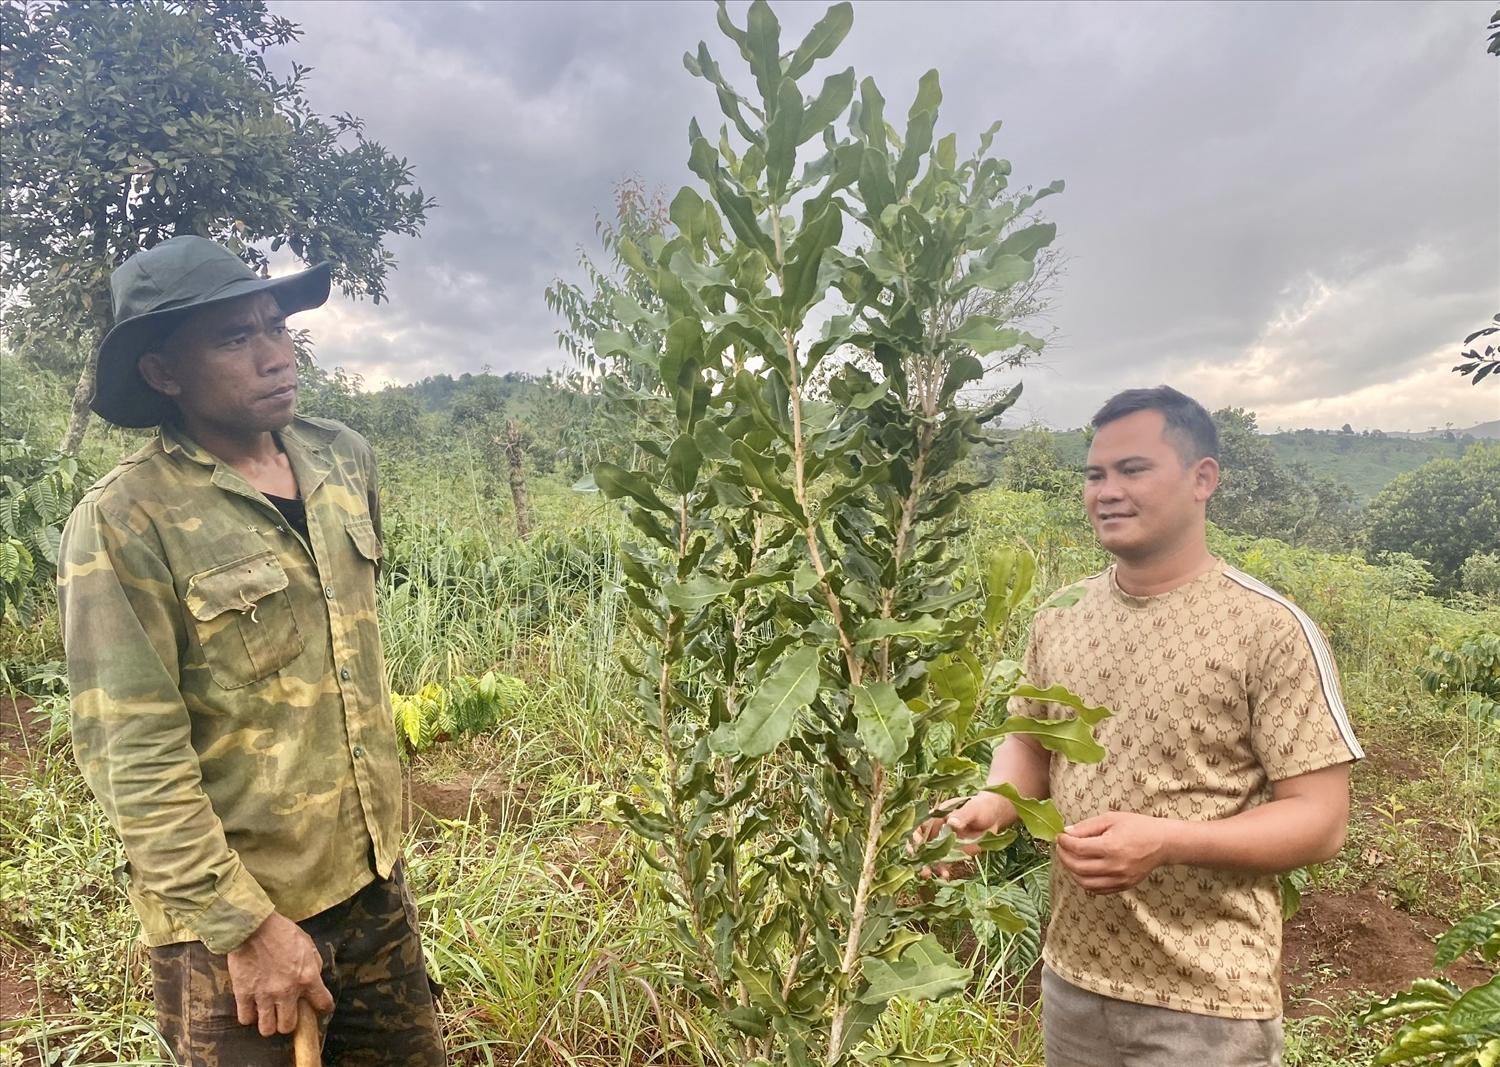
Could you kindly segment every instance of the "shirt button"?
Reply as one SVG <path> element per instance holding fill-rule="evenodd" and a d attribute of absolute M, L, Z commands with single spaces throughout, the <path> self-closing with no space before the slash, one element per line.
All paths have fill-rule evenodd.
<path fill-rule="evenodd" d="M 342 680 L 349 680 L 351 677 L 351 671 L 346 667 L 340 669 L 340 676 Z"/>
<path fill-rule="evenodd" d="M 332 586 L 327 586 L 324 591 L 326 599 L 330 600 L 334 599 L 334 590 Z"/>
<path fill-rule="evenodd" d="M 352 750 L 355 758 L 362 758 L 364 754 L 363 746 L 356 745 Z"/>

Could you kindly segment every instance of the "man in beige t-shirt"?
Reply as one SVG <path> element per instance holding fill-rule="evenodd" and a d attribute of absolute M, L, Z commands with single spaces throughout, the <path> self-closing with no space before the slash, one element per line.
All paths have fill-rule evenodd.
<path fill-rule="evenodd" d="M 1218 482 L 1217 437 L 1206 410 L 1178 391 L 1165 387 L 1122 392 L 1099 410 L 1086 468 L 1085 504 L 1095 531 L 1116 564 L 1082 583 L 1081 600 L 1037 614 L 1024 664 L 1027 679 L 1039 687 L 1062 684 L 1088 702 L 1114 711 L 1095 731 L 1108 754 L 1100 764 L 1073 763 L 1021 735 L 1009 735 L 995 754 L 988 780 L 1013 783 L 1024 795 L 1053 798 L 1067 826 L 1054 848 L 1052 914 L 1044 947 L 1043 1014 L 1047 1067 L 1275 1067 L 1281 1056 L 1279 975 L 1282 925 L 1276 874 L 1334 856 L 1345 840 L 1349 763 L 1363 755 L 1347 719 L 1329 646 L 1307 615 L 1275 591 L 1210 555 L 1205 540 L 1205 507 Z M 1016 821 L 1010 801 L 982 792 L 951 814 L 946 823 L 965 839 Z M 1016 699 L 1012 713 L 1044 718 L 1072 713 L 1059 705 Z"/>

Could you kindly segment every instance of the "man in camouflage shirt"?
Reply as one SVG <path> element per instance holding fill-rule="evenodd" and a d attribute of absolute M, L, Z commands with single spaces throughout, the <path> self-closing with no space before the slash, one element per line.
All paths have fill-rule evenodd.
<path fill-rule="evenodd" d="M 111 278 L 116 325 L 101 345 L 94 410 L 118 426 L 160 426 L 157 437 L 110 472 L 82 499 L 63 534 L 58 591 L 71 690 L 74 748 L 81 770 L 125 844 L 129 892 L 150 951 L 160 1029 L 181 1064 L 231 1067 L 289 1064 L 292 1032 L 303 1000 L 323 1015 L 325 1053 L 338 1064 L 440 1065 L 444 1058 L 409 892 L 401 876 L 399 765 L 376 616 L 375 579 L 381 548 L 375 460 L 366 441 L 339 423 L 295 416 L 296 366 L 285 317 L 326 301 L 331 277 L 327 263 L 284 279 L 261 279 L 231 252 L 201 238 L 179 236 L 128 259 Z"/>

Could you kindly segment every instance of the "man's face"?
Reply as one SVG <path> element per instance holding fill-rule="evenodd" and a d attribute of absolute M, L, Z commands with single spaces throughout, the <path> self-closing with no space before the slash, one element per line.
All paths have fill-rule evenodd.
<path fill-rule="evenodd" d="M 1217 484 L 1218 464 L 1209 457 L 1186 463 L 1174 442 L 1165 436 L 1165 418 L 1160 412 L 1147 410 L 1134 413 L 1099 427 L 1090 446 L 1085 471 L 1085 502 L 1088 516 L 1102 546 L 1114 556 L 1131 561 L 1149 559 L 1202 529 L 1206 503 Z"/>
<path fill-rule="evenodd" d="M 286 319 L 275 299 L 268 293 L 258 293 L 204 309 L 186 321 L 161 344 L 162 351 L 142 356 L 139 369 L 153 387 L 174 399 L 188 426 L 201 425 L 236 436 L 280 429 L 289 423 L 295 410 L 297 381 L 294 348 L 286 326 Z"/>

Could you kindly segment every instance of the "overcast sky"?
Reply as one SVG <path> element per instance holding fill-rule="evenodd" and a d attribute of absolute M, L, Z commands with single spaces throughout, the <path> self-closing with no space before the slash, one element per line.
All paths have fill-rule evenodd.
<path fill-rule="evenodd" d="M 1025 369 L 1021 418 L 1076 427 L 1114 390 L 1168 381 L 1212 406 L 1237 405 L 1258 411 L 1262 427 L 1424 428 L 1500 418 L 1500 387 L 1471 386 L 1450 372 L 1461 339 L 1500 309 L 1500 60 L 1485 54 L 1485 25 L 1494 2 L 1267 4 L 855 3 L 855 27 L 828 67 L 872 75 L 901 116 L 924 69 L 939 68 L 945 97 L 938 125 L 969 145 L 994 118 L 1006 122 L 994 150 L 1012 161 L 1017 184 L 1066 180 L 1066 192 L 1045 202 L 1067 264 L 1050 318 L 1057 335 L 1041 363 Z M 371 136 L 411 162 L 424 191 L 439 201 L 421 238 L 392 241 L 399 263 L 386 305 L 336 299 L 297 322 L 314 330 L 320 362 L 361 372 L 371 385 L 481 369 L 535 371 L 566 364 L 541 292 L 555 276 L 575 277 L 578 247 L 592 248 L 594 213 L 608 212 L 613 184 L 630 175 L 671 192 L 695 179 L 686 168 L 688 119 L 721 124 L 713 93 L 683 69 L 681 55 L 705 39 L 736 82 L 749 80 L 706 3 L 272 2 L 305 31 L 283 54 L 311 67 L 310 99 L 322 113 L 356 112 Z M 785 41 L 795 42 L 826 5 L 778 3 Z"/>

